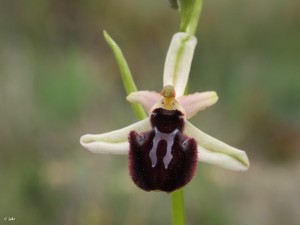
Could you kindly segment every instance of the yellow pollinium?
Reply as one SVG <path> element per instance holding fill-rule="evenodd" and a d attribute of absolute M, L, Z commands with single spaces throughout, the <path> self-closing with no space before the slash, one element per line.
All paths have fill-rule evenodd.
<path fill-rule="evenodd" d="M 164 107 L 165 109 L 169 109 L 170 110 L 174 108 L 176 93 L 174 87 L 172 85 L 169 85 L 165 86 L 162 90 L 160 94 L 164 97 L 163 101 Z"/>

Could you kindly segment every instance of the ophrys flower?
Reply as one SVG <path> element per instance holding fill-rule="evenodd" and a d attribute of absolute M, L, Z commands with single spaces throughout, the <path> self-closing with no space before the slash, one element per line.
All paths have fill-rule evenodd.
<path fill-rule="evenodd" d="M 80 142 L 84 147 L 93 152 L 98 153 L 129 154 L 129 169 L 132 179 L 136 185 L 146 191 L 157 190 L 171 192 L 187 184 L 192 178 L 196 169 L 197 161 L 205 162 L 223 167 L 232 170 L 243 171 L 248 169 L 249 163 L 247 156 L 245 152 L 230 146 L 206 134 L 187 121 L 187 120 L 205 108 L 214 104 L 218 98 L 215 92 L 204 92 L 183 96 L 187 82 L 196 41 L 195 37 L 185 33 L 177 33 L 174 36 L 170 46 L 165 65 L 164 78 L 164 87 L 161 94 L 155 92 L 145 91 L 132 92 L 126 99 L 133 103 L 140 103 L 149 114 L 149 117 L 119 130 L 97 135 L 88 134 L 81 137 Z"/>

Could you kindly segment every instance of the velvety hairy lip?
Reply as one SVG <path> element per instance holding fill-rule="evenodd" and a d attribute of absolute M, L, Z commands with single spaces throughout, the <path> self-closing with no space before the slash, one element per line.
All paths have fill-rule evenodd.
<path fill-rule="evenodd" d="M 130 147 L 129 154 L 129 167 L 130 175 L 133 181 L 137 186 L 146 191 L 158 190 L 167 192 L 171 192 L 182 187 L 191 181 L 196 169 L 197 163 L 197 144 L 195 140 L 186 136 L 182 133 L 184 126 L 183 114 L 178 110 L 169 110 L 158 108 L 152 112 L 150 118 L 152 129 L 151 131 L 139 134 L 132 130 L 129 135 L 129 143 Z"/>

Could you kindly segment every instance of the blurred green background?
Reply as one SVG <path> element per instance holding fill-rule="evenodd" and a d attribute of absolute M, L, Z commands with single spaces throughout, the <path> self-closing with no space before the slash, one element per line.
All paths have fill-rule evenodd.
<path fill-rule="evenodd" d="M 83 225 L 103 224 L 107 225 L 124 224 L 171 224 L 170 195 L 162 193 L 147 193 L 140 190 L 132 183 L 128 175 L 126 156 L 98 155 L 87 152 L 79 143 L 79 137 L 86 133 L 101 133 L 125 126 L 136 120 L 126 99 L 116 63 L 102 35 L 102 30 L 106 29 L 122 48 L 130 66 L 139 89 L 160 90 L 165 56 L 172 36 L 178 29 L 178 16 L 176 11 L 170 9 L 167 0 L 162 1 L 120 0 L 115 1 L 87 0 L 3 0 L 0 9 L 0 223 L 5 225 L 4 217 L 16 217 L 14 224 L 46 224 Z M 239 0 L 224 1 L 218 0 L 205 1 L 197 35 L 198 42 L 190 76 L 190 92 L 216 90 L 220 98 L 218 104 L 192 118 L 193 123 L 208 133 L 234 146 L 246 150 L 252 163 L 249 172 L 237 173 L 200 163 L 195 178 L 185 189 L 187 224 L 220 225 L 296 225 L 300 223 L 300 166 L 299 162 L 300 138 L 300 1 L 260 0 L 247 1 Z"/>

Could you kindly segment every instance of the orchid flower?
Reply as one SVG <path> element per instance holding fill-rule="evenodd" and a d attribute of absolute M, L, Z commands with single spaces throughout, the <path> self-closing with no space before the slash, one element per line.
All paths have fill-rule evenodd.
<path fill-rule="evenodd" d="M 110 132 L 101 134 L 87 134 L 82 136 L 80 140 L 81 145 L 93 153 L 113 154 L 128 155 L 130 176 L 135 184 L 142 189 L 146 191 L 158 190 L 167 192 L 171 192 L 180 188 L 190 182 L 196 170 L 197 162 L 204 162 L 223 167 L 230 170 L 241 171 L 247 170 L 249 166 L 248 158 L 245 152 L 228 145 L 217 139 L 208 135 L 196 127 L 187 120 L 196 115 L 199 111 L 203 110 L 217 102 L 218 98 L 217 94 L 213 91 L 192 94 L 184 96 L 184 93 L 187 83 L 194 51 L 197 41 L 196 37 L 187 33 L 181 32 L 174 35 L 166 58 L 163 80 L 163 88 L 161 93 L 149 91 L 138 91 L 130 93 L 127 97 L 128 102 L 141 104 L 149 116 L 145 119 L 132 124 L 124 128 Z"/>

